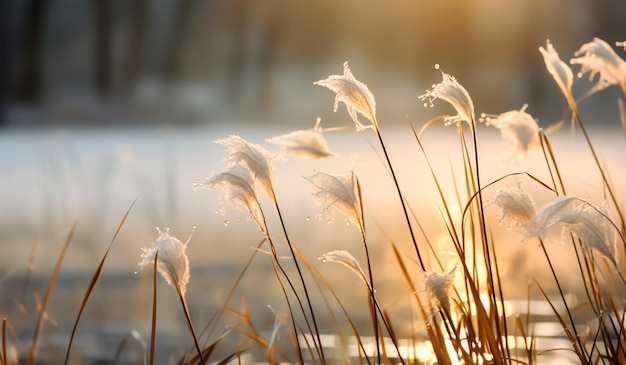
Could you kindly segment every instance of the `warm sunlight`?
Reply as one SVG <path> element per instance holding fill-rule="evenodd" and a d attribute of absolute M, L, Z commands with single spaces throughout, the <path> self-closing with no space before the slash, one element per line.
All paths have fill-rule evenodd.
<path fill-rule="evenodd" d="M 70 0 L 58 1 L 8 0 L 0 2 L 0 253 L 0 364 L 314 364 L 492 364 L 505 365 L 626 363 L 626 221 L 624 212 L 626 167 L 626 3 L 605 0 L 505 1 L 412 1 L 338 0 L 333 2 L 144 0 Z"/>

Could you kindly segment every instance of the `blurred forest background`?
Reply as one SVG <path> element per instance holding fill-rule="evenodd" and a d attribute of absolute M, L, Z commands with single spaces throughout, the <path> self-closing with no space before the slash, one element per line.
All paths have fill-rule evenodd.
<path fill-rule="evenodd" d="M 378 98 L 389 89 L 399 90 L 421 107 L 416 97 L 441 77 L 432 67 L 439 62 L 445 71 L 456 76 L 484 111 L 497 113 L 530 103 L 536 111 L 564 103 L 544 68 L 538 49 L 549 37 L 566 61 L 580 45 L 597 36 L 612 44 L 625 39 L 626 1 L 616 0 L 397 0 L 393 1 L 351 0 L 291 1 L 281 0 L 1 0 L 0 5 L 0 124 L 11 127 L 137 125 L 168 122 L 181 124 L 215 123 L 223 116 L 251 116 L 264 121 L 289 121 L 311 103 L 312 82 L 343 70 L 341 64 L 348 59 L 357 78 L 367 83 Z M 328 95 L 319 100 L 327 111 Z M 606 98 L 613 109 L 616 98 Z M 230 124 L 243 118 L 232 117 Z"/>

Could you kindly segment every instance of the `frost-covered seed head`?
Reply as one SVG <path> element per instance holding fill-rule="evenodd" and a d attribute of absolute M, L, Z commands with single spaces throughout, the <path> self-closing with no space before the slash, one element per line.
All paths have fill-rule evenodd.
<path fill-rule="evenodd" d="M 283 152 L 300 157 L 313 159 L 331 157 L 335 154 L 331 152 L 322 133 L 323 129 L 320 127 L 321 119 L 317 118 L 315 126 L 313 129 L 295 131 L 290 133 L 274 137 L 267 140 L 270 143 L 276 144 L 280 146 Z"/>
<path fill-rule="evenodd" d="M 453 282 L 456 269 L 458 268 L 456 263 L 447 273 L 431 272 L 424 272 L 424 283 L 426 292 L 429 296 L 430 300 L 433 301 L 435 305 L 439 305 L 445 313 L 450 314 L 450 308 L 449 293 L 452 287 Z"/>
<path fill-rule="evenodd" d="M 343 75 L 331 75 L 327 78 L 313 83 L 316 85 L 325 87 L 336 93 L 334 104 L 334 111 L 336 112 L 340 101 L 344 103 L 352 120 L 355 122 L 357 131 L 361 131 L 369 128 L 378 129 L 376 118 L 376 106 L 374 96 L 365 84 L 355 79 L 351 72 L 347 60 L 344 64 L 344 71 Z M 357 112 L 361 114 L 373 124 L 367 125 L 362 124 L 358 119 Z"/>
<path fill-rule="evenodd" d="M 141 260 L 138 265 L 141 267 L 152 265 L 158 251 L 157 266 L 157 270 L 166 281 L 170 285 L 175 288 L 180 295 L 184 297 L 186 291 L 186 287 L 189 280 L 190 274 L 189 261 L 186 252 L 187 242 L 183 243 L 175 237 L 169 235 L 169 228 L 167 227 L 162 230 L 158 226 L 157 229 L 159 235 L 157 239 L 151 246 L 142 248 Z"/>
<path fill-rule="evenodd" d="M 215 142 L 221 144 L 227 148 L 228 156 L 224 159 L 227 169 L 236 165 L 240 165 L 248 170 L 253 180 L 259 182 L 261 186 L 269 197 L 273 200 L 274 196 L 273 175 L 271 162 L 272 158 L 271 154 L 261 146 L 256 144 L 251 143 L 236 135 L 232 135 Z"/>
<path fill-rule="evenodd" d="M 616 265 L 615 254 L 615 227 L 611 223 L 606 206 L 606 202 L 601 203 L 598 207 L 594 207 L 588 202 L 577 197 L 569 196 L 557 197 L 554 201 L 539 209 L 533 219 L 530 223 L 527 231 L 530 236 L 545 237 L 549 228 L 553 226 L 558 225 L 577 236 L 589 249 L 594 249 L 610 260 Z"/>
<path fill-rule="evenodd" d="M 342 265 L 346 267 L 355 273 L 367 286 L 367 280 L 365 275 L 359 263 L 348 251 L 340 250 L 335 250 L 326 253 L 317 258 L 324 262 L 328 262 L 337 263 Z"/>
<path fill-rule="evenodd" d="M 225 172 L 215 174 L 207 178 L 204 183 L 197 182 L 193 184 L 193 189 L 214 189 L 218 187 L 223 188 L 223 193 L 221 201 L 219 204 L 219 212 L 224 214 L 227 206 L 249 213 L 251 217 L 255 222 L 263 233 L 267 233 L 266 232 L 260 205 L 254 186 L 254 182 L 249 170 L 239 165 L 235 165 Z"/>
<path fill-rule="evenodd" d="M 564 95 L 570 107 L 575 107 L 574 99 L 572 94 L 573 74 L 569 66 L 561 60 L 558 53 L 552 44 L 549 39 L 546 42 L 546 48 L 540 47 L 539 48 L 545 63 L 547 71 L 551 74 L 561 91 Z"/>
<path fill-rule="evenodd" d="M 594 41 L 583 44 L 579 50 L 575 54 L 576 57 L 571 59 L 569 63 L 581 65 L 581 69 L 577 76 L 582 78 L 584 74 L 589 73 L 589 81 L 592 81 L 595 76 L 599 75 L 597 81 L 588 94 L 591 94 L 612 85 L 617 85 L 626 81 L 626 62 L 621 58 L 617 54 L 608 43 L 597 37 L 592 40 Z"/>
<path fill-rule="evenodd" d="M 539 131 L 539 127 L 536 121 L 530 114 L 526 112 L 527 105 L 525 105 L 519 110 L 513 110 L 497 115 L 490 115 L 482 114 L 480 121 L 499 129 L 502 136 L 513 144 L 513 150 L 512 155 L 514 160 L 523 158 L 531 148 L 540 147 Z"/>
<path fill-rule="evenodd" d="M 501 209 L 501 213 L 498 217 L 501 223 L 505 220 L 509 221 L 511 227 L 514 227 L 523 232 L 527 229 L 526 228 L 535 215 L 536 209 L 535 204 L 531 196 L 527 192 L 522 189 L 521 184 L 517 187 L 503 187 L 499 189 L 491 200 L 487 202 L 487 206 L 495 205 Z"/>
<path fill-rule="evenodd" d="M 322 210 L 319 217 L 328 217 L 331 221 L 336 211 L 344 214 L 349 220 L 358 225 L 358 226 L 363 231 L 364 224 L 362 217 L 362 208 L 359 193 L 358 180 L 354 170 L 340 176 L 336 176 L 320 172 L 315 173 L 313 176 L 306 178 L 319 190 L 313 194 L 315 198 L 322 206 Z"/>
<path fill-rule="evenodd" d="M 432 89 L 428 90 L 423 94 L 417 97 L 421 100 L 425 101 L 425 105 L 432 107 L 434 100 L 439 99 L 446 101 L 453 106 L 457 113 L 457 115 L 445 118 L 446 125 L 463 121 L 467 122 L 470 126 L 474 127 L 475 119 L 474 104 L 467 90 L 452 76 L 440 70 L 442 74 L 443 80 L 439 83 L 432 86 Z M 439 69 L 439 65 L 434 66 Z"/>

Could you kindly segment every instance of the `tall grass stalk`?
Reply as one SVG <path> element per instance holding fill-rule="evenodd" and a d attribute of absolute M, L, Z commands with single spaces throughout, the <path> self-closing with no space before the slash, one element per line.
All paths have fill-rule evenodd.
<path fill-rule="evenodd" d="M 439 98 L 455 109 L 455 115 L 439 115 L 417 128 L 413 121 L 408 123 L 425 164 L 417 164 L 434 185 L 433 192 L 417 189 L 419 193 L 435 193 L 434 225 L 426 227 L 418 215 L 429 213 L 420 201 L 412 202 L 414 181 L 401 181 L 398 165 L 392 160 L 376 114 L 376 102 L 368 86 L 354 77 L 346 61 L 342 75 L 333 75 L 314 83 L 335 92 L 335 110 L 342 101 L 358 132 L 373 129 L 377 139 L 370 144 L 392 182 L 391 194 L 401 201 L 396 213 L 404 238 L 392 239 L 392 228 L 378 224 L 382 239 L 373 234 L 364 209 L 370 205 L 361 187 L 374 182 L 360 179 L 355 164 L 348 174 L 337 176 L 316 172 L 307 179 L 319 190 L 312 195 L 322 204 L 322 214 L 339 212 L 358 228 L 366 262 L 363 268 L 348 250 L 336 249 L 316 256 L 322 261 L 341 264 L 357 275 L 338 284 L 302 252 L 301 243 L 294 241 L 289 215 L 274 186 L 272 161 L 278 156 L 235 135 L 216 141 L 227 148 L 226 170 L 193 187 L 223 188 L 223 204 L 248 212 L 262 235 L 218 308 L 200 328 L 193 324 L 186 295 L 191 270 L 186 251 L 191 235 L 184 244 L 163 229 L 151 248 L 144 248 L 140 265 L 151 267 L 152 301 L 149 347 L 143 344 L 140 333 L 130 329 L 119 343 L 112 362 L 118 362 L 131 340 L 140 344 L 144 363 L 154 364 L 161 353 L 157 339 L 157 272 L 176 290 L 190 337 L 178 364 L 249 362 L 263 361 L 269 364 L 293 363 L 321 365 L 350 362 L 404 365 L 429 361 L 439 364 L 538 364 L 549 354 L 572 355 L 579 364 L 626 363 L 626 280 L 623 273 L 626 263 L 626 227 L 616 185 L 612 183 L 582 122 L 577 102 L 572 93 L 574 74 L 549 41 L 540 49 L 547 69 L 564 96 L 573 117 L 572 127 L 580 129 L 601 178 L 602 201 L 593 204 L 590 198 L 566 195 L 573 190 L 564 165 L 548 134 L 557 128 L 539 129 L 537 121 L 522 109 L 477 120 L 497 127 L 524 157 L 530 148 L 542 148 L 538 167 L 546 176 L 546 182 L 533 171 L 506 172 L 486 182 L 485 165 L 474 104 L 467 90 L 452 76 L 441 71 L 442 81 L 417 97 L 430 107 Z M 273 329 L 258 326 L 245 293 L 241 293 L 239 308 L 232 303 L 248 276 L 257 254 L 266 252 L 286 310 L 269 303 L 261 309 L 273 315 Z M 612 85 L 619 85 L 626 96 L 626 63 L 603 41 L 597 39 L 582 46 L 570 63 L 583 65 L 582 73 L 601 76 L 583 98 Z M 133 206 L 133 202 L 121 219 L 82 296 L 64 353 L 65 363 L 79 362 L 79 325 L 98 281 L 105 275 L 105 265 Z M 293 132 L 266 141 L 280 145 L 282 152 L 309 158 L 335 158 L 321 132 L 346 128 L 321 129 L 319 117 L 313 129 Z M 27 364 L 36 364 L 41 353 L 40 344 L 51 297 L 76 226 L 70 228 L 40 304 L 37 292 L 38 316 L 23 360 Z M 546 279 L 528 269 L 529 281 L 510 296 L 509 280 L 519 272 L 508 272 L 505 246 L 517 240 L 528 243 L 519 251 L 531 256 L 535 245 Z M 448 157 L 450 180 L 444 179 L 427 148 L 425 130 L 441 121 L 458 129 L 452 137 L 458 151 Z M 532 312 L 535 295 L 550 308 L 563 333 L 557 336 L 570 341 L 564 348 L 541 349 L 545 344 Z M 20 362 L 16 343 L 22 338 L 13 321 L 3 312 L 0 329 L 0 365 Z M 38 239 L 32 245 L 17 307 L 26 314 L 27 291 L 34 275 L 34 255 Z M 372 248 L 384 241 L 397 276 L 391 279 L 397 287 L 385 288 L 386 273 L 391 271 Z M 510 231 L 500 236 L 486 211 L 492 207 L 500 210 L 498 223 L 508 222 Z M 165 179 L 170 212 L 175 215 L 179 207 L 173 199 L 173 173 Z M 335 348 L 327 352 L 323 329 L 325 323 L 334 331 Z M 564 245 L 553 250 L 547 247 L 559 227 Z M 279 256 L 275 228 L 290 252 L 285 256 Z M 271 203 L 269 211 L 262 209 L 258 187 Z M 415 353 L 421 345 L 429 346 L 429 360 Z M 533 197 L 543 199 L 544 193 L 554 199 L 538 208 Z M 267 213 L 275 214 L 280 227 L 269 227 Z M 409 322 L 394 307 L 407 304 Z M 521 297 L 525 301 L 522 315 L 512 303 Z M 394 290 L 393 303 L 382 296 L 386 289 Z M 522 183 L 530 182 L 539 193 L 523 190 Z M 626 113 L 620 101 L 620 118 L 623 126 Z M 367 314 L 360 318 L 355 315 L 353 305 Z M 337 287 L 347 282 L 349 293 L 342 293 Z M 565 259 L 574 271 L 560 270 Z M 224 346 L 221 360 L 210 359 Z M 514 179 L 518 187 L 505 186 Z M 362 288 L 361 297 L 351 295 Z M 373 340 L 364 335 L 373 332 Z"/>

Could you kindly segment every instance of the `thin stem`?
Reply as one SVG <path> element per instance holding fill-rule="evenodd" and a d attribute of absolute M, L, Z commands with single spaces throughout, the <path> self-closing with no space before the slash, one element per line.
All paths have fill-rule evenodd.
<path fill-rule="evenodd" d="M 150 349 L 149 360 L 149 364 L 152 365 L 154 364 L 154 359 L 156 336 L 156 326 L 157 304 L 157 286 L 156 282 L 158 269 L 158 254 L 159 254 L 158 250 L 155 254 L 152 280 L 153 288 L 152 306 L 151 329 Z"/>
<path fill-rule="evenodd" d="M 579 113 L 576 104 L 572 104 L 571 107 L 576 121 L 578 125 L 581 130 L 590 150 L 601 175 L 603 182 L 605 185 L 613 203 L 619 214 L 620 222 L 620 226 L 621 232 L 626 232 L 626 228 L 623 216 L 622 216 L 618 202 L 613 190 L 610 185 L 607 177 L 600 163 L 599 159 L 583 124 Z"/>
<path fill-rule="evenodd" d="M 475 170 L 478 198 L 479 202 L 478 206 L 478 210 L 480 218 L 480 229 L 484 245 L 486 267 L 488 271 L 487 274 L 491 290 L 489 291 L 491 295 L 492 305 L 494 313 L 498 319 L 497 297 L 496 299 L 495 287 L 491 265 L 491 257 L 486 229 L 486 223 L 485 219 L 481 185 L 480 179 L 478 150 L 477 143 L 475 122 L 472 121 L 471 125 L 474 148 L 475 165 Z M 496 325 L 497 336 L 501 338 L 501 330 L 499 325 Z M 498 341 L 499 345 L 500 341 Z"/>
<path fill-rule="evenodd" d="M 177 292 L 182 305 L 183 309 L 186 319 L 187 325 L 194 342 L 199 357 L 202 364 L 207 364 L 204 358 L 203 353 L 200 347 L 192 324 L 190 315 L 186 301 L 182 293 L 177 288 Z"/>
<path fill-rule="evenodd" d="M 374 286 L 374 282 L 371 263 L 364 227 L 362 229 L 362 237 L 366 258 L 368 269 L 369 281 L 368 290 L 370 291 L 372 304 L 374 307 L 372 312 L 372 316 L 374 328 L 374 332 L 376 349 L 376 354 L 379 365 L 381 362 L 379 341 L 378 320 L 378 316 L 376 313 L 376 309 L 378 306 L 375 296 Z"/>
<path fill-rule="evenodd" d="M 374 119 L 375 128 L 377 135 L 387 163 L 389 167 L 400 201 L 411 238 L 413 244 L 416 252 L 420 267 L 421 267 L 422 271 L 426 271 L 426 269 L 419 249 L 417 243 L 408 212 L 399 184 L 384 143 L 380 131 L 378 127 L 378 123 Z"/>
<path fill-rule="evenodd" d="M 317 342 L 319 348 L 317 349 L 322 365 L 325 365 L 326 363 L 319 331 L 315 315 L 310 297 L 302 271 L 298 262 L 296 254 L 288 235 L 284 221 L 276 196 L 274 194 L 274 203 L 284 235 L 293 259 L 296 268 L 304 290 L 305 296 L 309 310 L 311 314 L 311 318 L 315 331 L 316 338 Z"/>
<path fill-rule="evenodd" d="M 571 342 L 575 349 L 575 353 L 582 355 L 579 351 L 584 351 L 584 347 L 580 339 L 576 334 L 575 322 L 566 301 L 565 296 L 559 281 L 555 270 L 544 243 L 542 239 L 539 239 L 540 245 L 548 262 L 551 272 L 554 278 L 560 295 L 566 310 L 567 314 L 572 326 L 572 330 L 566 327 L 563 329 L 570 334 L 570 338 L 576 338 L 578 343 Z M 576 345 L 579 345 L 577 350 Z"/>

